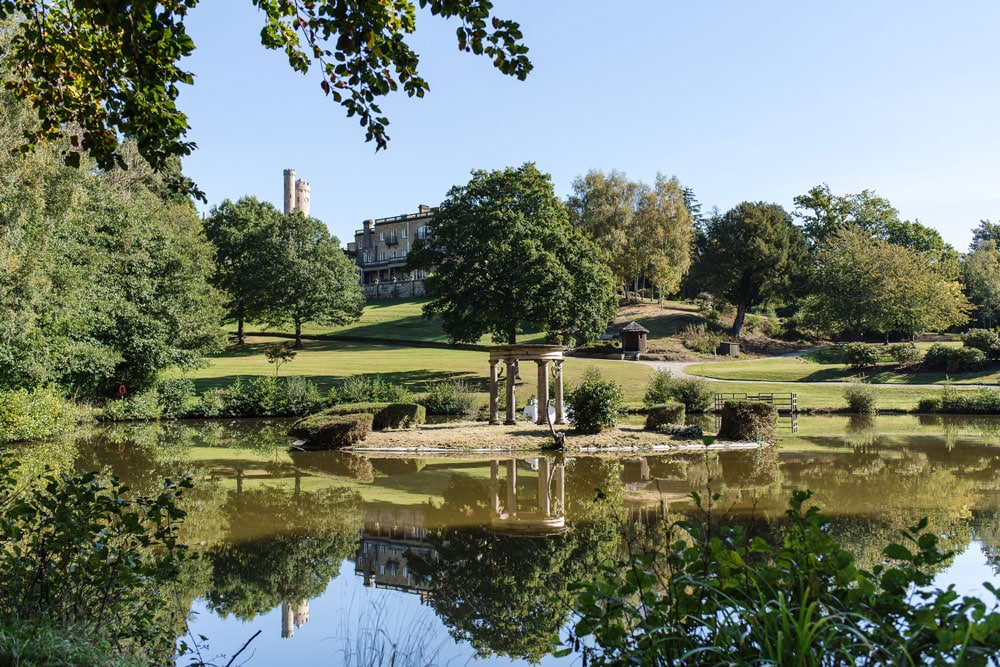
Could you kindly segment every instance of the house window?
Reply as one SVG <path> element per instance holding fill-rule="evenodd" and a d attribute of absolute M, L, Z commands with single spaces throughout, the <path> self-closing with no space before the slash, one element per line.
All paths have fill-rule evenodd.
<path fill-rule="evenodd" d="M 384 233 L 384 231 L 380 231 L 379 234 L 379 240 L 380 242 L 384 242 L 385 238 Z"/>
<path fill-rule="evenodd" d="M 426 239 L 428 235 L 426 226 L 421 226 L 417 229 L 418 234 L 417 239 Z"/>
<path fill-rule="evenodd" d="M 380 253 L 379 254 L 379 261 L 384 261 L 385 259 L 385 254 L 386 253 L 382 252 Z"/>
<path fill-rule="evenodd" d="M 405 258 L 407 254 L 407 250 L 403 249 L 402 251 L 401 249 L 401 257 L 403 257 Z"/>
<path fill-rule="evenodd" d="M 401 231 L 401 237 L 404 239 L 408 238 L 407 237 L 407 232 L 408 228 L 404 227 Z"/>

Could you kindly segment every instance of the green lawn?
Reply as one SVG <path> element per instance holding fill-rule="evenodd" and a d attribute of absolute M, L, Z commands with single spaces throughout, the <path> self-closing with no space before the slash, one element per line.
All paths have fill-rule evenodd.
<path fill-rule="evenodd" d="M 965 373 L 923 372 L 901 373 L 893 363 L 882 363 L 873 368 L 859 370 L 847 368 L 838 349 L 830 347 L 820 349 L 803 356 L 764 360 L 748 360 L 719 363 L 706 363 L 693 365 L 686 368 L 686 372 L 708 378 L 730 380 L 796 382 L 824 382 L 865 381 L 870 383 L 907 385 L 951 383 L 956 384 L 997 384 L 1000 380 L 1000 369 L 994 368 Z M 930 344 L 918 344 L 924 352 Z"/>
<path fill-rule="evenodd" d="M 422 308 L 429 299 L 399 299 L 397 300 L 370 300 L 366 304 L 361 317 L 358 321 L 340 326 L 328 326 L 309 323 L 305 324 L 302 329 L 303 334 L 311 336 L 346 336 L 377 340 L 408 341 L 447 343 L 449 339 L 442 329 L 438 319 L 430 320 L 423 317 Z M 544 333 L 528 332 L 519 337 L 519 343 L 544 343 Z M 256 325 L 247 324 L 248 330 L 290 334 L 295 330 L 290 326 L 266 329 Z M 491 345 L 491 340 L 485 335 L 478 343 L 484 345 Z"/>
<path fill-rule="evenodd" d="M 847 403 L 843 395 L 845 385 L 802 384 L 798 386 L 765 384 L 749 382 L 710 382 L 715 392 L 740 393 L 794 392 L 797 396 L 797 400 L 800 410 L 818 409 L 846 409 Z M 906 410 L 915 410 L 920 398 L 940 395 L 941 389 L 888 385 L 877 386 L 879 393 L 878 408 L 883 409 Z"/>
<path fill-rule="evenodd" d="M 379 374 L 388 381 L 399 384 L 416 393 L 425 391 L 431 382 L 452 379 L 467 381 L 482 394 L 481 399 L 485 404 L 488 387 L 488 356 L 487 352 L 442 348 L 424 348 L 341 341 L 307 340 L 295 358 L 280 367 L 280 375 L 300 375 L 312 379 L 324 390 L 347 376 Z M 207 359 L 207 367 L 190 372 L 199 392 L 226 386 L 239 377 L 274 374 L 274 366 L 268 363 L 263 353 L 264 348 L 275 340 L 262 337 L 240 346 L 231 346 L 223 353 Z M 640 404 L 653 369 L 641 364 L 601 360 L 568 358 L 563 366 L 566 390 L 579 383 L 588 365 L 598 367 L 604 379 L 616 381 L 624 388 L 627 402 Z M 534 365 L 526 372 L 522 366 L 523 387 L 519 387 L 519 402 L 534 393 Z"/>

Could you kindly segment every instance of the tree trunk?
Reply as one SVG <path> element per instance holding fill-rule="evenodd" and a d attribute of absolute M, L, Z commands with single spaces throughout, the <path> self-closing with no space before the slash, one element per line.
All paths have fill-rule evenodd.
<path fill-rule="evenodd" d="M 744 322 L 747 309 L 746 304 L 740 303 L 737 307 L 737 311 L 732 330 L 732 335 L 734 339 L 739 339 Z"/>
<path fill-rule="evenodd" d="M 299 350 L 303 348 L 301 333 L 301 318 L 295 318 L 295 338 L 294 349 Z"/>
<path fill-rule="evenodd" d="M 237 331 L 237 344 L 240 345 L 244 344 L 245 340 L 244 325 L 244 319 L 242 313 L 238 316 L 237 321 L 238 328 Z"/>

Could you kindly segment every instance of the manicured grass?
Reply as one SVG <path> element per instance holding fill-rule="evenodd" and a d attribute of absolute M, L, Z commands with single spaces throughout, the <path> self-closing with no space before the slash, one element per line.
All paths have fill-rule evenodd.
<path fill-rule="evenodd" d="M 449 338 L 442 329 L 438 319 L 431 320 L 423 317 L 422 308 L 429 299 L 397 299 L 395 300 L 371 300 L 367 302 L 359 320 L 355 322 L 339 326 L 331 326 L 308 323 L 304 325 L 302 331 L 304 335 L 317 336 L 346 336 L 377 340 L 408 341 L 447 343 Z M 544 334 L 539 332 L 527 332 L 518 338 L 521 343 L 544 343 Z M 289 325 L 282 327 L 266 329 L 270 332 L 290 334 L 295 330 Z M 488 345 L 492 344 L 488 335 L 480 339 L 479 344 Z M 247 330 L 265 330 L 256 325 L 248 325 Z"/>
<path fill-rule="evenodd" d="M 416 393 L 425 392 L 429 384 L 437 381 L 454 379 L 469 382 L 481 395 L 481 402 L 485 404 L 488 390 L 488 356 L 487 352 L 441 348 L 421 348 L 353 342 L 307 340 L 294 359 L 280 366 L 280 375 L 300 375 L 312 379 L 324 390 L 348 376 L 380 374 L 387 381 L 401 385 Z M 221 354 L 207 359 L 208 366 L 190 373 L 200 391 L 227 386 L 238 377 L 274 374 L 274 366 L 268 363 L 263 353 L 265 347 L 277 339 L 255 336 L 242 346 L 232 346 Z M 567 391 L 580 381 L 587 367 L 593 366 L 600 370 L 604 379 L 618 382 L 624 389 L 627 403 L 640 404 L 653 369 L 641 364 L 601 360 L 568 358 L 564 365 L 564 381 Z M 518 388 L 518 404 L 534 393 L 535 366 L 529 363 L 520 370 L 525 383 Z"/>
<path fill-rule="evenodd" d="M 997 384 L 1000 380 L 1000 368 L 991 368 L 976 372 L 946 374 L 938 371 L 912 372 L 902 372 L 895 364 L 883 363 L 873 368 L 857 370 L 847 368 L 839 348 L 827 346 L 803 356 L 764 360 L 748 360 L 719 363 L 706 363 L 689 366 L 684 370 L 691 374 L 714 379 L 783 382 L 826 382 L 863 381 L 879 384 L 940 384 L 946 382 L 957 384 Z M 921 343 L 917 347 L 924 353 L 931 344 Z"/>

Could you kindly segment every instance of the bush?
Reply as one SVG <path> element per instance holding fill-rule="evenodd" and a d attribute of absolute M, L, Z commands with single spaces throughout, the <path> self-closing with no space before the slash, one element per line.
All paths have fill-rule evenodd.
<path fill-rule="evenodd" d="M 666 369 L 656 370 L 654 375 L 649 381 L 643 401 L 644 405 L 651 406 L 668 403 L 673 399 L 672 388 L 674 379 L 671 372 Z"/>
<path fill-rule="evenodd" d="M 167 378 L 159 382 L 156 389 L 163 417 L 172 418 L 183 416 L 189 413 L 188 404 L 195 394 L 195 387 L 193 381 L 188 378 Z"/>
<path fill-rule="evenodd" d="M 412 402 L 412 394 L 401 386 L 393 384 L 385 380 L 379 375 L 369 376 L 359 375 L 346 378 L 330 390 L 329 398 L 331 403 L 383 402 L 398 403 L 405 403 Z"/>
<path fill-rule="evenodd" d="M 688 324 L 684 329 L 682 333 L 682 339 L 683 345 L 689 349 L 706 354 L 713 354 L 717 348 L 723 337 L 721 333 L 711 330 L 703 324 L 692 325 Z"/>
<path fill-rule="evenodd" d="M 918 403 L 917 410 L 920 413 L 926 414 L 940 412 L 942 408 L 942 402 L 940 398 L 934 397 L 927 397 L 919 399 Z"/>
<path fill-rule="evenodd" d="M 432 383 L 426 395 L 421 401 L 428 414 L 437 415 L 471 415 L 476 413 L 476 394 L 467 383 L 455 380 Z"/>
<path fill-rule="evenodd" d="M 966 391 L 960 392 L 947 385 L 942 392 L 940 403 L 940 411 L 945 413 L 962 414 L 1000 414 L 1000 391 L 984 388 L 974 391 Z"/>
<path fill-rule="evenodd" d="M 881 353 L 879 347 L 875 345 L 864 343 L 848 343 L 843 346 L 843 350 L 845 362 L 851 368 L 864 368 L 876 366 L 878 362 Z"/>
<path fill-rule="evenodd" d="M 571 410 L 569 420 L 579 432 L 596 433 L 606 428 L 614 427 L 625 408 L 624 395 L 620 386 L 613 382 L 602 380 L 599 372 L 590 367 L 581 383 L 567 395 L 567 404 Z"/>
<path fill-rule="evenodd" d="M 149 421 L 159 419 L 162 415 L 162 410 L 158 393 L 154 390 L 124 396 L 120 399 L 115 399 L 107 402 L 99 416 L 100 421 Z"/>
<path fill-rule="evenodd" d="M 984 365 L 986 357 L 980 349 L 969 347 L 957 348 L 938 343 L 931 346 L 924 357 L 923 363 L 928 368 L 950 372 L 958 372 L 976 370 Z"/>
<path fill-rule="evenodd" d="M 878 390 L 874 387 L 870 385 L 861 383 L 852 383 L 844 389 L 844 396 L 847 401 L 850 411 L 855 413 L 869 415 L 877 413 Z"/>
<path fill-rule="evenodd" d="M 285 381 L 285 393 L 283 414 L 287 416 L 303 416 L 319 410 L 323 404 L 323 399 L 316 384 L 310 380 L 301 376 L 290 376 Z"/>
<path fill-rule="evenodd" d="M 721 416 L 721 425 L 717 436 L 720 440 L 739 441 L 774 442 L 777 438 L 776 426 L 777 422 L 777 409 L 772 405 L 767 403 L 747 401 L 726 401 L 723 405 Z"/>
<path fill-rule="evenodd" d="M 697 493 L 692 495 L 699 510 L 677 522 L 664 520 L 650 528 L 650 547 L 607 560 L 576 592 L 577 623 L 566 641 L 566 652 L 581 651 L 583 664 L 606 665 L 824 664 L 994 665 L 1000 646 L 1000 610 L 986 601 L 933 587 L 934 575 L 953 555 L 940 549 L 940 539 L 924 519 L 902 531 L 901 543 L 891 543 L 882 550 L 883 562 L 870 570 L 860 568 L 851 552 L 835 541 L 829 520 L 815 507 L 804 507 L 810 493 L 796 490 L 785 513 L 787 529 L 779 533 L 750 531 L 720 522 Z"/>
<path fill-rule="evenodd" d="M 901 366 L 907 366 L 915 364 L 919 361 L 921 357 L 919 351 L 913 343 L 898 343 L 889 346 L 888 351 L 889 355 Z"/>
<path fill-rule="evenodd" d="M 372 428 L 376 430 L 403 428 L 424 423 L 426 419 L 426 408 L 422 405 L 411 403 L 394 403 L 387 406 L 373 415 L 373 421 Z"/>
<path fill-rule="evenodd" d="M 48 438 L 70 430 L 73 426 L 84 418 L 86 411 L 63 397 L 52 387 L 29 390 L 20 389 L 11 391 L 0 392 L 0 443 Z"/>
<path fill-rule="evenodd" d="M 1000 335 L 996 330 L 986 329 L 971 329 L 962 336 L 964 346 L 982 351 L 987 358 L 992 359 L 1000 358 Z"/>
<path fill-rule="evenodd" d="M 685 408 L 683 404 L 679 403 L 663 403 L 665 404 L 653 405 L 648 407 L 644 430 L 659 431 L 671 425 L 684 423 L 685 415 Z"/>
<path fill-rule="evenodd" d="M 296 422 L 289 430 L 289 434 L 295 437 L 301 438 L 311 447 L 322 449 L 333 449 L 351 446 L 364 440 L 372 430 L 373 417 L 372 413 L 332 414 L 325 412 L 311 415 Z"/>
<path fill-rule="evenodd" d="M 672 384 L 671 395 L 673 399 L 684 404 L 687 412 L 704 412 L 711 408 L 714 402 L 714 392 L 709 382 L 701 378 L 686 377 L 675 379 Z"/>
<path fill-rule="evenodd" d="M 190 488 L 190 481 L 166 482 L 156 497 L 133 497 L 116 478 L 105 479 L 90 471 L 74 476 L 49 474 L 25 490 L 19 489 L 11 474 L 0 474 L 0 504 L 5 505 L 1 532 L 6 546 L 0 552 L 0 625 L 40 623 L 44 626 L 69 629 L 95 645 L 106 644 L 110 654 L 142 656 L 145 664 L 166 664 L 174 661 L 176 624 L 184 622 L 185 612 L 178 606 L 170 588 L 185 550 L 177 541 L 177 533 L 183 513 L 176 504 L 184 489 Z M 12 468 L 10 461 L 1 460 L 0 470 Z M 55 661 L 38 664 L 76 664 Z"/>

